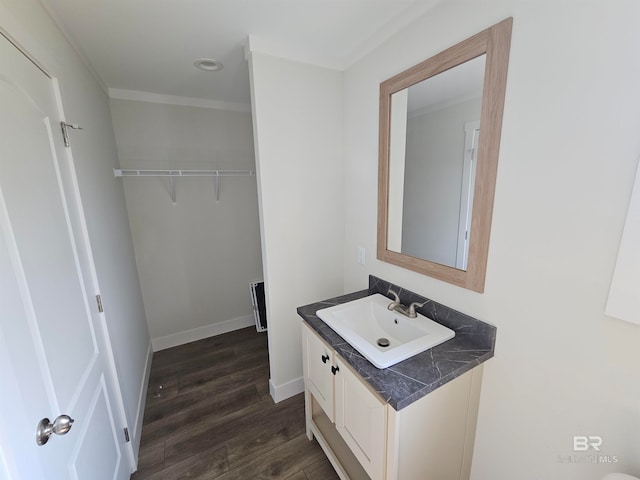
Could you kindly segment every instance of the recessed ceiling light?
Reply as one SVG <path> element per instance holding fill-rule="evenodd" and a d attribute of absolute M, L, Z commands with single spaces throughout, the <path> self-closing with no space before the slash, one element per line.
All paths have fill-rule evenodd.
<path fill-rule="evenodd" d="M 218 71 L 223 68 L 223 64 L 213 59 L 207 58 L 199 58 L 194 61 L 194 66 L 200 69 L 207 71 Z"/>

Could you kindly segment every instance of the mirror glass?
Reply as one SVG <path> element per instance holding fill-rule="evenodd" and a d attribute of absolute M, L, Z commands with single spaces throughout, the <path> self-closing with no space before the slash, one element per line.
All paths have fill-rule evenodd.
<path fill-rule="evenodd" d="M 470 226 L 473 200 L 473 185 L 475 181 L 475 160 L 479 136 L 483 81 L 486 55 L 481 56 L 401 90 L 391 95 L 389 192 L 389 216 L 387 243 L 390 250 L 463 270 L 467 269 L 468 247 L 468 230 Z"/>
<path fill-rule="evenodd" d="M 512 17 L 489 28 L 380 83 L 380 111 L 377 258 L 384 261 L 478 292 L 483 292 L 485 279 L 510 45 Z"/>

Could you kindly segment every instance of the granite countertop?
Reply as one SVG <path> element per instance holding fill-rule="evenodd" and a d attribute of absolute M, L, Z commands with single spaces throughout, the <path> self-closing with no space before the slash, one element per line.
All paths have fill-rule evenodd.
<path fill-rule="evenodd" d="M 309 326 L 316 332 L 350 365 L 368 382 L 375 391 L 397 411 L 402 409 L 441 386 L 458 377 L 492 357 L 494 352 L 496 328 L 486 323 L 403 289 L 371 275 L 368 289 L 344 295 L 297 308 L 298 313 Z M 416 311 L 454 330 L 457 334 L 454 338 L 435 347 L 385 369 L 378 369 L 320 319 L 316 314 L 318 310 L 354 300 L 377 293 L 387 294 L 389 286 L 399 293 L 403 304 L 408 304 L 414 301 L 427 301 L 426 305 Z"/>

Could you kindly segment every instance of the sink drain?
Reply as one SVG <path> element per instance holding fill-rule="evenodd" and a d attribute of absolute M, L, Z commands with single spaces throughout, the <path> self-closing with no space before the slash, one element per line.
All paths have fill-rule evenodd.
<path fill-rule="evenodd" d="M 390 345 L 390 341 L 386 338 L 382 337 L 384 338 L 380 338 L 377 340 L 377 344 L 381 347 L 387 347 Z"/>

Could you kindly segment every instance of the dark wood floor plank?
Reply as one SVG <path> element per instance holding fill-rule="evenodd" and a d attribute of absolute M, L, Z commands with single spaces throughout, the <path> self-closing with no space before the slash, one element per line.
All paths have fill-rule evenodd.
<path fill-rule="evenodd" d="M 304 472 L 308 480 L 339 480 L 339 478 L 333 467 L 329 461 L 326 456 L 317 462 L 309 466 L 304 468 Z"/>
<path fill-rule="evenodd" d="M 272 409 L 273 403 L 272 399 L 265 399 L 244 409 L 235 411 L 223 417 L 218 417 L 210 421 L 206 420 L 190 429 L 182 431 L 166 439 L 165 462 L 174 462 L 185 457 L 192 452 L 222 444 L 249 431 L 253 431 L 269 422 L 282 422 L 287 420 L 291 411 L 287 409 Z"/>
<path fill-rule="evenodd" d="M 262 351 L 268 358 L 268 344 L 266 336 L 267 335 L 259 334 L 252 337 L 248 337 L 234 344 L 234 350 L 237 355 L 242 355 L 250 351 Z"/>
<path fill-rule="evenodd" d="M 223 417 L 235 411 L 240 410 L 261 400 L 254 385 L 249 384 L 240 388 L 214 395 L 206 392 L 204 396 L 199 392 L 194 392 L 190 395 L 180 396 L 173 401 L 154 408 L 150 412 L 145 414 L 145 424 L 143 428 L 143 435 L 146 441 L 152 442 L 156 439 L 165 439 L 172 438 L 182 431 L 190 430 L 196 425 L 209 423 L 214 419 Z"/>
<path fill-rule="evenodd" d="M 145 406 L 145 411 L 154 406 L 162 403 L 177 396 L 178 392 L 177 375 L 175 375 L 171 380 L 157 383 L 150 383 L 148 387 Z"/>
<path fill-rule="evenodd" d="M 161 471 L 164 467 L 164 441 L 155 444 L 140 448 L 138 460 L 138 471 L 130 478 L 137 480 L 147 479 L 151 474 Z"/>
<path fill-rule="evenodd" d="M 286 405 L 279 404 L 275 407 L 277 414 L 262 415 L 261 423 L 255 425 L 241 434 L 235 436 L 226 442 L 228 459 L 231 468 L 241 465 L 246 459 L 265 451 L 270 450 L 300 435 L 305 432 L 304 411 L 304 405 L 302 399 L 295 399 L 295 402 L 290 402 Z"/>
<path fill-rule="evenodd" d="M 264 379 L 264 380 L 257 382 L 256 383 L 256 387 L 259 395 L 261 399 L 266 398 L 264 397 L 270 396 L 268 379 Z"/>
<path fill-rule="evenodd" d="M 225 366 L 237 359 L 238 357 L 233 347 L 227 348 L 213 352 L 208 352 L 198 355 L 194 355 L 179 363 L 166 365 L 155 369 L 150 376 L 150 385 L 168 383 L 180 376 L 189 373 L 196 372 L 213 365 L 221 365 Z"/>
<path fill-rule="evenodd" d="M 200 358 L 205 355 L 210 354 L 219 355 L 223 357 L 233 354 L 234 343 L 229 340 L 228 344 L 220 344 L 214 345 L 202 341 L 198 341 L 154 353 L 153 361 L 154 363 L 153 367 L 154 369 L 153 374 L 157 375 L 167 371 L 171 371 L 174 368 L 195 358 Z"/>
<path fill-rule="evenodd" d="M 135 480 L 173 480 L 185 478 L 203 480 L 256 480 L 267 479 L 310 480 L 333 480 L 337 477 L 317 443 L 308 441 L 304 433 L 304 400 L 301 394 L 275 405 L 269 393 L 269 374 L 267 338 L 265 333 L 257 333 L 253 327 L 240 330 L 154 353 L 144 416 L 138 470 L 131 478 Z M 155 396 L 159 385 L 163 386 L 160 396 Z"/>
<path fill-rule="evenodd" d="M 286 480 L 308 480 L 304 472 L 305 471 L 300 471 L 287 478 Z"/>
<path fill-rule="evenodd" d="M 325 455 L 316 442 L 309 442 L 305 435 L 301 435 L 281 445 L 258 456 L 249 458 L 239 467 L 233 469 L 220 476 L 218 480 L 284 480 L 321 459 Z"/>
<path fill-rule="evenodd" d="M 197 478 L 202 480 L 207 479 L 214 479 L 230 469 L 229 468 L 224 447 L 217 449 L 210 449 L 189 457 L 178 463 L 172 465 L 147 477 L 143 480 L 167 480 L 190 479 Z"/>
<path fill-rule="evenodd" d="M 186 393 L 193 389 L 208 388 L 206 384 L 214 387 L 218 384 L 223 384 L 231 379 L 248 378 L 242 381 L 246 383 L 250 381 L 254 383 L 268 375 L 268 365 L 264 363 L 263 352 L 250 352 L 227 362 L 215 364 L 204 365 L 198 370 L 181 373 L 178 379 L 178 390 L 180 394 Z M 257 371 L 258 376 L 254 376 Z"/>
<path fill-rule="evenodd" d="M 254 328 L 250 327 L 211 337 L 160 351 L 154 353 L 153 362 L 153 367 L 157 368 L 169 365 L 174 365 L 187 360 L 203 353 L 220 350 L 229 347 L 233 348 L 237 347 L 245 342 L 261 342 L 266 345 L 267 339 L 265 333 L 257 333 Z"/>

